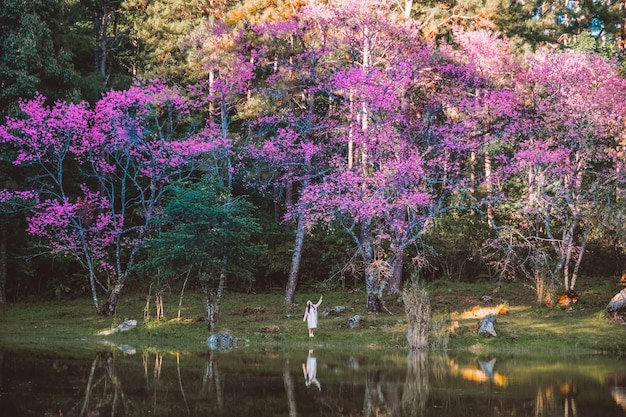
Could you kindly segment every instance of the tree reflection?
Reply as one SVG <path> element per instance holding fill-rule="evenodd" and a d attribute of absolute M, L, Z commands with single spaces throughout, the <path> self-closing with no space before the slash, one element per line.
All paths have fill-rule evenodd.
<path fill-rule="evenodd" d="M 571 381 L 565 381 L 558 384 L 549 384 L 539 388 L 537 392 L 535 404 L 535 411 L 534 415 L 537 417 L 555 413 L 561 408 L 561 403 L 563 406 L 563 417 L 578 417 L 578 410 L 576 398 L 577 390 L 576 385 Z"/>
<path fill-rule="evenodd" d="M 610 390 L 611 396 L 615 402 L 622 410 L 626 411 L 626 374 L 620 374 L 616 375 L 612 375 L 608 377 L 608 382 Z"/>
<path fill-rule="evenodd" d="M 120 380 L 117 375 L 114 358 L 111 352 L 99 352 L 92 363 L 83 402 L 79 416 L 97 417 L 100 416 L 115 416 L 120 402 L 122 403 L 124 409 L 124 413 L 128 414 L 129 402 L 122 388 Z"/>
<path fill-rule="evenodd" d="M 154 359 L 152 371 L 152 388 L 153 394 L 152 407 L 153 411 L 157 409 L 157 400 L 159 397 L 158 393 L 162 390 L 164 384 L 161 383 L 161 376 L 163 364 L 163 355 L 158 351 L 154 353 Z M 142 360 L 144 371 L 144 378 L 146 382 L 147 389 L 150 390 L 150 372 L 151 352 L 146 350 L 143 353 Z"/>
<path fill-rule="evenodd" d="M 407 357 L 407 374 L 402 397 L 402 404 L 403 416 L 412 417 L 423 415 L 424 413 L 426 402 L 428 398 L 430 389 L 428 365 L 428 356 L 426 352 L 417 350 L 418 351 L 411 351 Z"/>
<path fill-rule="evenodd" d="M 258 414 L 297 417 L 323 416 L 334 417 L 409 417 L 478 415 L 575 417 L 589 415 L 618 417 L 626 415 L 626 365 L 619 361 L 602 359 L 577 363 L 554 363 L 551 358 L 508 358 L 478 357 L 474 354 L 449 356 L 417 351 L 397 356 L 345 354 L 328 351 L 312 353 L 305 349 L 299 353 L 258 353 L 205 351 L 201 353 L 156 352 L 150 349 L 139 355 L 124 355 L 116 349 L 95 354 L 91 350 L 81 357 L 30 356 L 30 351 L 0 355 L 0 414 L 10 416 L 118 417 L 125 416 L 244 416 Z M 321 391 L 314 382 L 319 376 L 324 384 Z"/>
<path fill-rule="evenodd" d="M 216 353 L 212 350 L 206 355 L 205 366 L 202 378 L 202 387 L 201 392 L 203 396 L 209 399 L 214 398 L 217 405 L 218 410 L 222 412 L 224 405 L 224 386 L 221 378 L 217 361 Z"/>
<path fill-rule="evenodd" d="M 283 371 L 283 380 L 287 398 L 287 402 L 289 414 L 289 417 L 297 417 L 296 399 L 295 392 L 295 388 L 290 368 L 290 362 L 287 358 L 284 362 Z"/>
<path fill-rule="evenodd" d="M 399 385 L 392 383 L 385 383 L 381 382 L 381 371 L 377 370 L 367 371 L 364 399 L 363 416 L 368 417 L 385 417 L 400 416 L 400 404 Z"/>

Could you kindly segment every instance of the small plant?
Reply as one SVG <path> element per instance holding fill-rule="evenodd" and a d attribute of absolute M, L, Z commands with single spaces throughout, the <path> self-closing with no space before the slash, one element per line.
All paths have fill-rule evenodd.
<path fill-rule="evenodd" d="M 432 319 L 430 325 L 430 336 L 431 334 L 430 348 L 432 351 L 439 352 L 444 352 L 448 350 L 448 346 L 450 337 L 450 329 L 452 328 L 450 322 L 445 317 L 439 317 L 441 318 Z M 456 324 L 458 325 L 458 321 Z"/>

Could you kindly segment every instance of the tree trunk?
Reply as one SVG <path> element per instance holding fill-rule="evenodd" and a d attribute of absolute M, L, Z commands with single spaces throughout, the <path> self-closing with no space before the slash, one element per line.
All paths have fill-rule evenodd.
<path fill-rule="evenodd" d="M 216 283 L 206 282 L 203 285 L 205 295 L 205 299 L 207 319 L 207 324 L 208 330 L 212 333 L 216 330 L 219 319 L 221 302 L 225 285 L 226 275 L 225 271 L 222 272 L 215 288 L 213 287 Z"/>
<path fill-rule="evenodd" d="M 360 244 L 363 260 L 365 267 L 365 274 L 367 301 L 367 311 L 377 313 L 382 311 L 382 294 L 384 287 L 378 278 L 373 264 L 374 262 L 373 249 L 371 239 L 371 233 L 370 229 L 371 225 L 371 220 L 364 220 L 361 225 Z"/>
<path fill-rule="evenodd" d="M 391 275 L 387 294 L 395 294 L 400 292 L 402 284 L 403 257 L 403 250 L 396 250 L 391 266 Z"/>
<path fill-rule="evenodd" d="M 121 284 L 117 284 L 109 292 L 107 296 L 107 300 L 105 301 L 103 305 L 100 309 L 100 314 L 106 317 L 114 316 L 116 312 L 117 303 L 118 303 L 123 285 Z"/>
<path fill-rule="evenodd" d="M 298 278 L 305 233 L 304 218 L 303 214 L 299 214 L 298 217 L 295 241 L 293 253 L 290 273 L 286 289 L 285 300 L 285 304 L 289 305 L 294 304 L 294 299 L 296 287 L 298 282 Z"/>
<path fill-rule="evenodd" d="M 589 227 L 587 224 L 584 226 L 584 230 L 580 249 L 578 252 L 577 257 L 572 274 L 571 281 L 570 280 L 571 285 L 570 286 L 572 290 L 574 290 L 577 279 L 582 261 L 586 248 L 587 240 L 589 231 Z"/>

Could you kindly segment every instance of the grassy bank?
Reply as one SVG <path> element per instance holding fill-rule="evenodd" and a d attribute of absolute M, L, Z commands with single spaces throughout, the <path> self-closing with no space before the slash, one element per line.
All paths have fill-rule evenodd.
<path fill-rule="evenodd" d="M 549 309 L 535 304 L 535 292 L 523 282 L 505 283 L 496 293 L 492 282 L 464 283 L 441 281 L 428 286 L 435 323 L 444 331 L 453 323 L 454 333 L 449 334 L 448 348 L 453 350 L 531 352 L 599 353 L 626 356 L 626 327 L 604 319 L 605 304 L 620 290 L 615 279 L 585 278 L 578 283 L 579 302 L 571 307 Z M 297 349 L 302 347 L 355 348 L 406 350 L 407 321 L 400 295 L 385 298 L 386 312 L 369 315 L 365 310 L 365 293 L 363 289 L 327 291 L 321 288 L 302 288 L 296 295 L 297 306 L 284 306 L 282 289 L 256 294 L 225 293 L 218 330 L 244 340 L 248 349 Z M 179 293 L 165 294 L 165 319 L 159 322 L 154 320 L 154 305 L 150 310 L 151 318 L 145 319 L 146 294 L 139 291 L 122 297 L 116 318 L 98 317 L 88 299 L 50 302 L 21 302 L 0 307 L 0 343 L 33 348 L 51 343 L 72 344 L 99 344 L 105 342 L 132 345 L 137 348 L 146 348 L 197 351 L 206 350 L 208 333 L 200 293 L 186 293 L 179 311 Z M 317 300 L 322 293 L 325 299 L 320 309 L 320 324 L 314 339 L 309 339 L 302 317 L 306 299 Z M 497 337 L 486 337 L 476 332 L 481 312 L 490 311 L 500 304 L 506 306 L 507 314 L 497 316 Z M 140 324 L 133 330 L 108 336 L 97 336 L 100 331 L 111 328 L 128 319 L 136 319 Z M 347 328 L 347 320 L 358 313 L 362 324 L 356 329 Z M 441 332 L 431 334 L 431 342 L 442 338 Z M 335 314 L 334 306 L 346 307 L 344 311 Z M 491 297 L 491 301 L 484 301 L 485 294 Z"/>

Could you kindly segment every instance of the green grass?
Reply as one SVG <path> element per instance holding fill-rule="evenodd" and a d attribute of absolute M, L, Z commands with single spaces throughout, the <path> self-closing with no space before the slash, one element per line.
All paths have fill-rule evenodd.
<path fill-rule="evenodd" d="M 534 291 L 522 282 L 505 283 L 496 293 L 492 282 L 466 283 L 440 281 L 428 286 L 435 320 L 442 322 L 458 322 L 456 333 L 451 335 L 448 346 L 452 350 L 478 351 L 599 353 L 621 356 L 626 355 L 626 326 L 605 320 L 603 312 L 606 304 L 620 289 L 614 279 L 587 279 L 578 283 L 580 302 L 570 307 L 549 309 L 536 305 Z M 406 351 L 407 321 L 400 295 L 385 297 L 386 312 L 369 315 L 365 310 L 365 290 L 345 291 L 326 291 L 322 289 L 302 289 L 296 295 L 297 306 L 284 306 L 282 288 L 271 292 L 256 294 L 226 293 L 222 305 L 218 331 L 244 340 L 249 349 L 295 349 L 317 347 L 342 349 L 346 347 Z M 178 314 L 179 294 L 173 292 L 165 296 L 165 319 L 159 322 L 152 319 L 144 320 L 146 293 L 136 292 L 123 295 L 115 318 L 105 318 L 97 315 L 89 299 L 15 303 L 0 307 L 0 342 L 35 347 L 54 342 L 96 345 L 105 341 L 117 344 L 127 344 L 140 348 L 193 351 L 206 350 L 209 333 L 205 322 L 202 298 L 199 292 L 188 292 L 183 299 L 180 320 Z M 506 304 L 509 314 L 497 316 L 497 337 L 485 337 L 477 333 L 479 318 L 470 315 L 472 307 L 490 308 L 498 304 Z M 316 301 L 323 292 L 324 301 L 320 309 L 320 324 L 314 339 L 307 338 L 306 324 L 301 320 L 307 298 Z M 136 319 L 139 324 L 134 330 L 105 337 L 96 335 L 102 330 L 111 328 L 128 319 Z M 356 313 L 363 318 L 359 329 L 349 329 L 346 321 Z M 324 316 L 322 312 L 335 306 L 345 306 L 345 311 Z M 494 300 L 488 304 L 482 301 L 482 295 L 490 295 Z M 153 304 L 150 315 L 155 316 Z"/>

